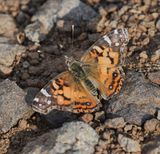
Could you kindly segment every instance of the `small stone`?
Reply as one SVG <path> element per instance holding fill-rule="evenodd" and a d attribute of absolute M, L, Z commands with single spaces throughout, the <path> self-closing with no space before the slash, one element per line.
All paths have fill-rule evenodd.
<path fill-rule="evenodd" d="M 152 120 L 147 120 L 144 125 L 144 127 L 145 131 L 150 132 L 154 132 L 156 129 L 157 124 L 158 126 L 159 121 L 156 119 L 150 119 Z"/>
<path fill-rule="evenodd" d="M 26 120 L 24 119 L 23 119 L 19 121 L 18 126 L 22 129 L 26 129 L 28 125 Z"/>
<path fill-rule="evenodd" d="M 96 112 L 95 114 L 95 118 L 94 119 L 98 121 L 104 120 L 105 119 L 105 115 L 104 111 L 99 111 L 101 112 Z"/>
<path fill-rule="evenodd" d="M 23 65 L 23 68 L 28 68 L 30 65 L 28 61 L 24 61 L 22 65 Z"/>
<path fill-rule="evenodd" d="M 124 131 L 127 132 L 131 130 L 132 130 L 132 125 L 131 124 L 127 124 L 124 128 Z"/>
<path fill-rule="evenodd" d="M 30 65 L 28 72 L 30 73 L 28 74 L 36 75 L 41 74 L 44 70 L 45 69 L 41 67 L 31 66 Z"/>
<path fill-rule="evenodd" d="M 148 57 L 147 53 L 145 52 L 147 51 L 144 51 L 140 53 L 140 58 L 147 59 Z"/>
<path fill-rule="evenodd" d="M 123 149 L 124 150 L 127 152 L 140 152 L 141 151 L 141 147 L 138 141 L 132 139 L 128 137 L 123 136 L 125 135 L 119 134 L 118 135 L 118 141 L 120 145 Z"/>
<path fill-rule="evenodd" d="M 3 74 L 7 75 L 11 73 L 13 68 L 13 64 L 15 61 L 16 59 L 17 63 L 18 64 L 23 53 L 25 53 L 26 49 L 25 47 L 20 45 L 11 43 L 8 41 L 9 42 L 1 43 L 0 41 L 0 70 Z M 3 41 L 2 39 L 1 41 Z"/>
<path fill-rule="evenodd" d="M 156 28 L 160 31 L 160 19 L 159 19 L 156 24 Z"/>
<path fill-rule="evenodd" d="M 107 141 L 107 144 L 111 143 L 113 139 L 114 134 L 115 136 L 115 131 L 113 130 L 106 129 L 108 130 L 105 130 L 103 134 L 103 138 L 105 141 L 106 143 Z"/>
<path fill-rule="evenodd" d="M 81 117 L 84 122 L 88 123 L 92 121 L 93 119 L 93 114 L 88 114 L 90 113 L 86 114 L 85 114 Z"/>
<path fill-rule="evenodd" d="M 116 128 L 114 129 L 123 128 L 125 126 L 125 122 L 123 118 L 124 117 L 115 117 L 117 118 L 107 119 L 105 122 L 105 127 L 108 128 Z"/>
<path fill-rule="evenodd" d="M 29 25 L 25 28 L 25 34 L 28 39 L 34 42 L 39 43 L 41 40 L 40 25 L 41 25 L 40 22 L 37 21 Z"/>
<path fill-rule="evenodd" d="M 13 39 L 15 39 L 15 36 L 14 35 L 17 31 L 16 25 L 13 18 L 12 17 L 12 16 L 5 14 L 0 14 L 0 35 Z"/>
<path fill-rule="evenodd" d="M 158 110 L 157 117 L 158 120 L 160 120 L 160 110 Z"/>
<path fill-rule="evenodd" d="M 24 81 L 30 77 L 28 73 L 26 72 L 24 72 L 21 77 L 22 81 L 23 79 Z"/>
<path fill-rule="evenodd" d="M 39 59 L 39 53 L 37 52 L 29 52 L 28 55 L 29 58 L 34 59 Z"/>
<path fill-rule="evenodd" d="M 152 55 L 151 60 L 153 62 L 155 62 L 160 59 L 160 49 L 159 49 L 157 50 L 156 50 L 154 55 Z"/>
<path fill-rule="evenodd" d="M 148 79 L 152 82 L 156 84 L 160 85 L 160 71 L 158 71 L 156 72 L 148 73 Z"/>
<path fill-rule="evenodd" d="M 148 37 L 144 39 L 141 43 L 143 45 L 147 45 L 149 43 L 150 39 Z"/>
<path fill-rule="evenodd" d="M 153 12 L 152 15 L 154 19 L 158 19 L 156 18 L 160 15 L 156 12 Z"/>
<path fill-rule="evenodd" d="M 58 20 L 56 24 L 58 29 L 59 27 L 60 29 L 64 27 L 64 20 Z"/>

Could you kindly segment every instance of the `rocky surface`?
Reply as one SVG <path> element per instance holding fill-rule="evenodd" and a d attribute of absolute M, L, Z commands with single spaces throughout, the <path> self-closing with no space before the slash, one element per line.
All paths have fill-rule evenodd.
<path fill-rule="evenodd" d="M 75 1 L 69 0 L 68 1 L 62 0 L 63 1 L 55 0 L 48 0 L 37 12 L 32 18 L 31 20 L 33 23 L 29 25 L 25 28 L 25 33 L 29 40 L 39 43 L 40 41 L 44 40 L 46 35 L 50 32 L 57 20 L 66 20 L 73 21 L 73 25 L 75 23 L 76 25 L 82 21 L 88 22 L 92 19 L 97 17 L 97 13 L 90 7 L 86 5 L 82 2 L 79 0 L 73 0 Z M 64 25 L 65 27 L 65 23 L 63 23 L 62 29 Z M 61 22 L 66 22 L 64 21 L 63 21 Z"/>
<path fill-rule="evenodd" d="M 33 113 L 32 111 L 26 103 L 25 100 L 25 95 L 26 95 L 24 91 L 17 86 L 16 83 L 7 79 L 0 83 L 0 120 L 0 133 L 4 133 L 6 132 L 12 127 L 17 124 L 17 122 L 19 119 L 26 118 L 30 117 L 31 113 Z"/>
<path fill-rule="evenodd" d="M 4 98 L 0 111 L 7 111 L 1 115 L 4 125 L 0 126 L 1 133 L 0 136 L 0 150 L 2 154 L 10 153 L 8 154 L 28 152 L 24 150 L 38 150 L 52 151 L 51 147 L 58 151 L 69 149 L 68 153 L 77 147 L 79 151 L 88 150 L 88 146 L 91 146 L 91 151 L 97 154 L 108 153 L 116 153 L 120 154 L 135 153 L 139 153 L 150 154 L 159 152 L 160 116 L 159 82 L 160 58 L 160 22 L 159 18 L 160 12 L 160 2 L 148 0 L 144 1 L 131 0 L 126 2 L 121 0 L 117 1 L 113 0 L 104 1 L 96 0 L 68 0 L 67 2 L 64 0 L 22 0 L 7 0 L 0 0 L 0 30 L 0 48 L 0 67 L 1 73 L 0 78 L 1 84 L 4 88 L 1 89 L 0 98 Z M 51 79 L 66 69 L 64 61 L 64 55 L 72 56 L 78 60 L 94 42 L 104 34 L 116 28 L 124 28 L 128 28 L 129 36 L 129 43 L 127 47 L 127 56 L 124 68 L 126 75 L 121 92 L 108 101 L 102 101 L 102 107 L 97 111 L 93 113 L 79 114 L 75 114 L 58 111 L 53 111 L 46 115 L 42 115 L 35 113 L 27 119 L 22 115 L 29 111 L 26 105 L 20 106 L 25 102 L 31 104 L 34 97 L 39 90 Z M 75 143 L 71 141 L 76 139 L 71 136 L 67 137 L 70 133 L 81 139 Z M 89 137 L 83 139 L 93 144 L 85 144 L 84 140 L 80 137 Z M 43 137 L 46 139 L 45 146 L 43 146 Z M 88 125 L 77 121 L 79 120 L 89 124 Z M 91 136 L 96 131 L 98 135 Z M 78 129 L 73 132 L 73 127 Z M 86 135 L 84 130 L 89 130 Z M 64 123 L 74 121 L 74 122 L 66 124 Z M 5 80 L 8 77 L 11 81 Z M 25 96 L 25 101 L 21 99 Z M 63 141 L 68 144 L 66 146 Z"/>
<path fill-rule="evenodd" d="M 61 154 L 69 153 L 78 154 L 76 153 L 86 154 L 86 153 L 90 154 L 94 153 L 94 147 L 98 142 L 99 135 L 88 125 L 82 122 L 70 122 L 72 123 L 67 123 L 63 125 L 60 129 L 53 130 L 35 139 L 35 141 L 33 141 L 27 144 L 24 148 L 22 153 L 25 154 L 33 153 L 40 154 L 43 152 L 44 153 L 56 153 L 54 154 L 63 153 Z"/>
<path fill-rule="evenodd" d="M 107 112 L 116 114 L 122 116 L 125 120 L 126 122 L 134 124 L 139 125 L 141 126 L 144 122 L 146 120 L 154 116 L 157 110 L 160 106 L 160 89 L 159 87 L 152 84 L 143 78 L 145 77 L 139 73 L 133 73 L 131 72 L 127 74 L 125 84 L 122 91 L 121 92 L 116 98 L 110 100 L 110 103 L 107 108 Z"/>

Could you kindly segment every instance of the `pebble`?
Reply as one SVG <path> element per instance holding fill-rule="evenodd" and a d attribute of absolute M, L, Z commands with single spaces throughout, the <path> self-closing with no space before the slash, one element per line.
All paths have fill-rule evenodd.
<path fill-rule="evenodd" d="M 23 69 L 24 67 L 25 69 L 29 67 L 30 65 L 28 61 L 24 61 L 22 65 L 23 65 Z"/>
<path fill-rule="evenodd" d="M 156 84 L 159 85 L 160 85 L 160 71 L 155 71 L 157 72 L 148 73 L 148 78 L 151 82 Z"/>
<path fill-rule="evenodd" d="M 104 121 L 105 119 L 105 112 L 103 111 L 99 111 L 101 112 L 96 112 L 95 115 L 94 119 L 98 121 Z"/>
<path fill-rule="evenodd" d="M 160 32 L 160 18 L 156 23 L 156 27 Z"/>
<path fill-rule="evenodd" d="M 124 117 L 115 117 L 117 118 L 108 119 L 106 120 L 104 125 L 105 125 L 106 128 L 115 128 L 113 129 L 123 128 L 125 126 L 125 122 L 123 118 Z"/>
<path fill-rule="evenodd" d="M 106 143 L 106 144 L 110 144 L 112 142 L 115 135 L 115 131 L 110 129 L 108 129 L 104 131 L 102 136 Z"/>
<path fill-rule="evenodd" d="M 160 110 L 158 110 L 157 117 L 158 120 L 160 120 Z"/>
<path fill-rule="evenodd" d="M 126 126 L 125 124 L 124 131 L 126 132 L 130 131 L 130 129 L 131 131 L 133 126 L 129 124 L 127 124 Z"/>
<path fill-rule="evenodd" d="M 152 120 L 147 120 L 144 125 L 144 128 L 146 132 L 154 132 L 155 131 L 158 124 L 160 123 L 159 120 L 155 119 L 150 119 Z"/>
<path fill-rule="evenodd" d="M 144 52 L 141 52 L 139 56 L 141 57 L 139 58 L 148 59 L 148 55 L 147 55 L 146 51 L 142 51 Z"/>
<path fill-rule="evenodd" d="M 22 129 L 26 129 L 28 126 L 27 121 L 24 119 L 23 119 L 19 121 L 18 126 Z"/>
<path fill-rule="evenodd" d="M 85 114 L 81 117 L 84 122 L 88 123 L 92 121 L 93 119 L 93 114 L 86 113 L 88 114 Z"/>
<path fill-rule="evenodd" d="M 13 40 L 15 40 L 15 34 L 17 31 L 16 25 L 13 18 L 11 18 L 13 17 L 7 14 L 0 14 L 0 35 L 3 36 L 7 37 Z"/>
<path fill-rule="evenodd" d="M 156 53 L 152 55 L 151 60 L 153 62 L 155 62 L 160 59 L 160 49 L 159 49 L 154 52 Z"/>
<path fill-rule="evenodd" d="M 3 74 L 8 75 L 12 72 L 13 68 L 13 64 L 15 61 L 16 59 L 17 61 L 17 65 L 18 63 L 18 57 L 19 59 L 20 60 L 21 55 L 26 52 L 26 48 L 24 46 L 16 44 L 11 43 L 10 41 L 3 43 L 1 43 L 2 41 L 1 39 L 0 45 L 0 70 Z"/>
<path fill-rule="evenodd" d="M 140 152 L 141 151 L 141 147 L 138 141 L 132 139 L 121 134 L 118 134 L 118 141 L 120 145 L 123 149 L 124 150 L 127 152 Z"/>

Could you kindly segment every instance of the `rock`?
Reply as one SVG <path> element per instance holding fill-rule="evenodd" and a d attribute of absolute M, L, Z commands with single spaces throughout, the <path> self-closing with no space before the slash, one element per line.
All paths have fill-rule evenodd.
<path fill-rule="evenodd" d="M 108 128 L 115 128 L 113 129 L 123 128 L 125 126 L 125 122 L 123 117 L 115 117 L 117 118 L 107 119 L 105 122 L 105 127 Z"/>
<path fill-rule="evenodd" d="M 7 39 L 5 37 L 3 41 L 3 38 L 0 38 L 0 69 L 1 73 L 5 74 L 6 75 L 10 74 L 12 71 L 15 60 L 17 61 L 17 65 L 19 60 L 20 60 L 20 56 L 26 51 L 26 48 L 23 46 L 9 42 L 9 40 L 5 40 Z"/>
<path fill-rule="evenodd" d="M 58 129 L 54 130 L 53 130 L 40 136 L 33 141 L 28 143 L 24 148 L 22 152 L 22 154 L 29 154 L 34 153 L 38 154 L 42 153 L 42 151 L 47 154 L 52 153 L 57 154 L 61 153 L 62 154 L 68 153 L 79 154 L 77 153 L 86 154 L 90 154 L 94 153 L 94 147 L 98 142 L 98 138 L 99 138 L 96 132 L 88 125 L 82 122 L 72 122 L 62 125 L 64 126 Z"/>
<path fill-rule="evenodd" d="M 148 79 L 152 82 L 156 84 L 160 85 L 160 71 L 158 71 L 156 72 L 148 73 Z"/>
<path fill-rule="evenodd" d="M 160 88 L 154 85 L 149 82 L 146 82 L 144 78 L 142 77 L 140 73 L 130 72 L 126 74 L 126 78 L 125 83 L 123 86 L 123 88 L 120 93 L 109 101 L 109 104 L 105 103 L 107 104 L 106 111 L 108 113 L 110 113 L 118 115 L 124 118 L 126 122 L 130 123 L 131 124 L 141 125 L 147 120 L 154 116 L 157 110 L 157 108 L 160 108 Z"/>
<path fill-rule="evenodd" d="M 14 35 L 17 31 L 16 25 L 12 17 L 13 16 L 11 16 L 7 14 L 0 14 L 0 35 L 3 36 L 7 37 L 11 39 L 14 39 L 15 38 Z"/>
<path fill-rule="evenodd" d="M 129 124 L 127 124 L 124 129 L 125 132 L 127 132 L 131 130 L 132 130 L 132 128 L 133 126 Z"/>
<path fill-rule="evenodd" d="M 160 110 L 158 110 L 157 117 L 158 120 L 160 120 Z"/>
<path fill-rule="evenodd" d="M 152 135 L 151 139 L 147 140 L 146 141 L 143 146 L 142 150 L 142 154 L 159 154 L 160 152 L 160 135 L 155 136 L 153 137 Z"/>
<path fill-rule="evenodd" d="M 115 136 L 115 131 L 110 129 L 108 129 L 104 131 L 103 136 L 103 140 L 105 140 L 106 144 L 108 144 L 112 142 Z"/>
<path fill-rule="evenodd" d="M 57 20 L 61 20 L 62 19 L 67 20 L 74 21 L 75 24 L 78 24 L 82 22 L 82 20 L 86 22 L 88 22 L 96 17 L 97 17 L 97 13 L 90 7 L 85 4 L 79 0 L 73 0 L 75 1 L 69 0 L 68 1 L 62 0 L 63 1 L 55 0 L 49 0 L 43 4 L 38 11 L 32 18 L 32 23 L 25 28 L 25 32 L 28 39 L 34 42 L 40 42 L 40 41 L 45 39 L 45 37 L 50 31 L 53 27 Z"/>
<path fill-rule="evenodd" d="M 123 136 L 125 135 L 119 134 L 118 137 L 118 141 L 120 145 L 123 149 L 124 150 L 127 152 L 140 152 L 141 151 L 141 147 L 138 141 L 132 139 L 128 137 Z"/>
<path fill-rule="evenodd" d="M 153 62 L 155 62 L 160 59 L 160 49 L 159 49 L 157 50 L 156 50 L 154 55 L 152 55 L 151 60 Z"/>
<path fill-rule="evenodd" d="M 156 23 L 156 27 L 160 32 L 160 18 Z"/>
<path fill-rule="evenodd" d="M 92 121 L 93 119 L 93 114 L 87 113 L 85 114 L 81 117 L 84 122 L 88 123 Z"/>
<path fill-rule="evenodd" d="M 159 120 L 152 118 L 154 119 L 148 120 L 146 121 L 144 125 L 144 127 L 145 131 L 150 132 L 154 132 L 155 131 L 157 126 L 159 125 L 157 124 L 160 124 Z"/>
<path fill-rule="evenodd" d="M 26 104 L 25 99 L 25 92 L 16 85 L 16 83 L 7 79 L 0 83 L 0 120 L 0 133 L 4 133 L 6 132 L 17 123 L 18 120 L 24 118 L 28 118 L 32 113 L 32 111 L 30 107 Z"/>
<path fill-rule="evenodd" d="M 28 39 L 34 42 L 35 42 L 39 43 L 42 39 L 43 41 L 43 34 L 41 34 L 40 29 L 40 25 L 41 25 L 39 21 L 35 21 L 35 22 L 29 25 L 25 28 L 25 34 Z"/>

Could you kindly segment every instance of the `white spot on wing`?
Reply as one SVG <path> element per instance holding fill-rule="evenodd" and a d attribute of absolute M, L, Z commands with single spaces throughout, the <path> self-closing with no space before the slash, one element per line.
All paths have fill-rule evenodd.
<path fill-rule="evenodd" d="M 41 107 L 43 105 L 41 104 L 37 104 Z"/>
<path fill-rule="evenodd" d="M 116 28 L 114 31 L 115 34 L 118 34 L 118 30 Z"/>
<path fill-rule="evenodd" d="M 109 42 L 107 43 L 111 46 L 112 43 L 110 39 L 107 35 L 104 35 L 103 38 L 106 42 Z"/>
<path fill-rule="evenodd" d="M 43 95 L 47 97 L 51 97 L 51 96 L 45 89 L 41 89 L 41 91 L 40 91 Z"/>

